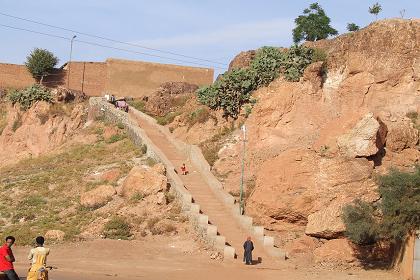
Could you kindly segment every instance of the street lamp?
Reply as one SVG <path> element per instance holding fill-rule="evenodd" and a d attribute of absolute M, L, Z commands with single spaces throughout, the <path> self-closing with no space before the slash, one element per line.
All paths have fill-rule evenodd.
<path fill-rule="evenodd" d="M 243 133 L 243 152 L 242 159 L 241 172 L 240 191 L 240 196 L 239 209 L 240 215 L 243 215 L 244 211 L 244 173 L 245 161 L 246 135 L 246 126 L 244 125 L 242 125 L 241 129 Z"/>
<path fill-rule="evenodd" d="M 69 90 L 69 85 L 70 71 L 72 55 L 72 53 L 73 43 L 74 39 L 78 36 L 74 35 L 71 40 L 70 53 L 68 65 L 67 80 L 67 87 Z"/>

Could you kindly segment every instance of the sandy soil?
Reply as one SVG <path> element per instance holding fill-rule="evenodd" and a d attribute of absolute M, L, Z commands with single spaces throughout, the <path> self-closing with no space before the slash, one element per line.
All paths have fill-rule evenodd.
<path fill-rule="evenodd" d="M 315 269 L 301 268 L 290 260 L 279 264 L 274 267 L 269 267 L 262 265 L 246 266 L 238 262 L 230 263 L 217 260 L 211 260 L 209 256 L 210 253 L 198 248 L 192 240 L 187 240 L 176 237 L 158 237 L 160 238 L 131 241 L 105 240 L 86 241 L 78 243 L 49 246 L 52 250 L 47 264 L 57 266 L 57 270 L 50 272 L 50 280 L 82 280 L 123 279 L 127 280 L 142 279 L 169 279 L 173 280 L 184 279 L 198 279 L 202 280 L 213 279 L 229 279 L 233 280 L 260 279 L 307 279 L 340 280 L 345 279 L 392 280 L 399 279 L 398 273 L 386 271 L 363 271 L 359 270 L 331 271 Z M 26 257 L 29 247 L 15 247 L 14 251 L 17 262 L 15 266 L 21 278 L 25 279 L 27 267 Z"/>

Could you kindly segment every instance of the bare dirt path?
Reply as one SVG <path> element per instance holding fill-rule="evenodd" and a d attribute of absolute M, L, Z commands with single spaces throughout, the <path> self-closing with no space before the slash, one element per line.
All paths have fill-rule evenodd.
<path fill-rule="evenodd" d="M 205 251 L 184 253 L 194 246 L 192 240 L 184 240 L 178 237 L 162 237 L 154 240 L 149 239 L 132 241 L 100 240 L 51 246 L 51 254 L 48 260 L 48 264 L 56 266 L 60 269 L 50 272 L 50 280 L 101 280 L 105 279 L 126 280 L 182 280 L 211 280 L 217 279 L 242 280 L 255 279 L 272 280 L 285 279 L 292 280 L 296 279 L 331 280 L 357 279 L 372 280 L 398 280 L 398 274 L 384 271 L 366 271 L 350 270 L 337 272 L 333 271 L 324 271 L 317 269 L 307 269 L 285 266 L 275 269 L 263 268 L 256 266 L 246 266 L 242 264 L 217 261 L 211 260 Z M 25 272 L 28 266 L 26 260 L 29 247 L 16 247 L 14 252 L 17 259 L 16 268 L 22 279 L 26 276 Z"/>

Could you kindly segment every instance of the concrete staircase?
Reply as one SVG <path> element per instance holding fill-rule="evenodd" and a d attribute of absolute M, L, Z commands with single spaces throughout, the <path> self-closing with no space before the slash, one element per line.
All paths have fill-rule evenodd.
<path fill-rule="evenodd" d="M 265 237 L 264 236 L 262 227 L 257 227 L 261 234 L 256 235 L 252 227 L 252 219 L 246 227 L 239 217 L 239 210 L 231 204 L 227 205 L 223 198 L 217 195 L 208 183 L 201 171 L 189 158 L 185 152 L 176 147 L 168 137 L 161 129 L 157 129 L 157 124 L 152 123 L 150 119 L 141 113 L 137 112 L 129 116 L 138 123 L 150 139 L 166 156 L 169 161 L 178 169 L 185 162 L 190 173 L 184 176 L 178 173 L 186 189 L 190 192 L 194 203 L 200 205 L 200 212 L 208 217 L 208 223 L 213 226 L 219 236 L 224 236 L 227 247 L 224 251 L 225 258 L 234 258 L 241 262 L 243 258 L 243 251 L 242 246 L 248 235 L 254 237 L 254 245 L 253 260 L 259 260 L 266 264 L 273 261 L 272 256 L 278 256 L 278 260 L 285 255 L 281 253 L 273 254 L 266 252 L 273 248 L 274 239 Z M 210 225 L 209 229 L 213 229 Z M 267 239 L 269 240 L 267 245 Z"/>

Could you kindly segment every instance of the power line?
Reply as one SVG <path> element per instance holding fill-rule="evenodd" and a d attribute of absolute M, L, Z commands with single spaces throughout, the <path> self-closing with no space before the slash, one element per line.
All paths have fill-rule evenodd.
<path fill-rule="evenodd" d="M 37 21 L 32 20 L 11 15 L 0 12 L 0 15 L 16 19 L 41 25 L 70 32 L 76 33 L 77 34 L 95 38 L 105 40 L 116 43 L 123 44 L 127 45 L 141 48 L 158 52 L 186 58 L 202 61 L 204 61 L 225 66 L 227 66 L 227 64 L 211 60 L 189 56 L 173 52 L 166 51 L 137 44 L 125 42 L 114 39 L 82 32 L 62 27 L 44 23 Z"/>
<path fill-rule="evenodd" d="M 158 58 L 170 60 L 183 63 L 192 64 L 207 67 L 212 67 L 212 66 L 200 63 L 189 61 L 173 58 L 158 55 L 152 54 L 131 50 L 115 47 L 105 45 L 97 43 L 86 41 L 76 39 L 75 42 L 77 42 L 89 45 L 101 47 L 116 50 L 137 54 L 153 57 Z M 46 36 L 51 37 L 62 39 L 69 41 L 72 39 L 62 36 L 33 30 L 12 26 L 8 25 L 0 24 L 0 26 L 5 27 L 11 29 L 22 31 L 38 34 Z M 219 67 L 213 66 L 213 69 L 214 68 L 218 69 L 225 70 L 226 68 Z"/>

